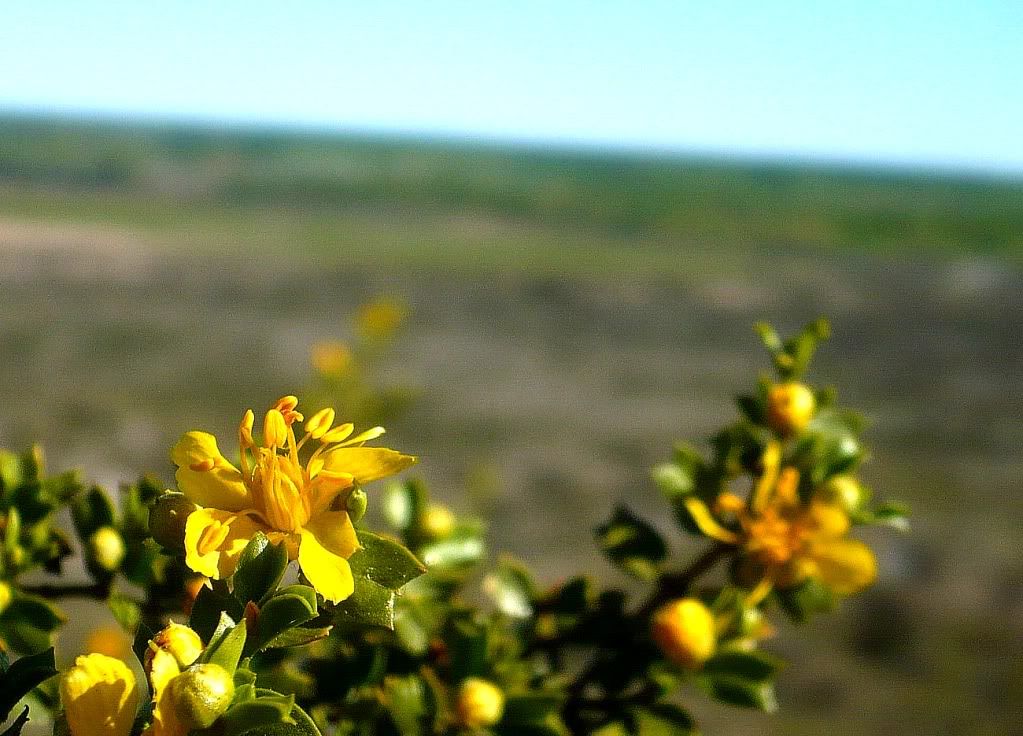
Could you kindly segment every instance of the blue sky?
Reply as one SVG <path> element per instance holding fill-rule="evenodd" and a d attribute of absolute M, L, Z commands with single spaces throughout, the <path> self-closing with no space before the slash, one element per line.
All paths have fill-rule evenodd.
<path fill-rule="evenodd" d="M 145 2 L 35 0 L 0 4 L 0 109 L 90 112 L 110 115 L 309 125 L 328 128 L 717 153 L 786 156 L 1023 172 L 1023 3 L 1017 2 L 668 2 L 633 0 L 473 2 L 271 2 L 224 0 Z"/>

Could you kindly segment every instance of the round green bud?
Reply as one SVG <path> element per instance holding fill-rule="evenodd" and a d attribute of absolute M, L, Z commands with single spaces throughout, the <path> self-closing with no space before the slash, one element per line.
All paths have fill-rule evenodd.
<path fill-rule="evenodd" d="M 113 572 L 118 569 L 126 554 L 126 550 L 123 538 L 117 530 L 110 526 L 103 526 L 94 532 L 90 538 L 88 543 L 90 559 L 102 569 L 108 572 Z"/>
<path fill-rule="evenodd" d="M 360 488 L 356 488 L 349 496 L 346 502 L 346 509 L 352 522 L 356 523 L 362 519 L 366 512 L 368 505 L 368 498 L 366 493 Z"/>
<path fill-rule="evenodd" d="M 184 551 L 185 526 L 188 516 L 196 509 L 196 505 L 191 502 L 182 493 L 168 492 L 160 496 L 150 510 L 149 519 L 149 525 L 150 533 L 157 542 L 167 549 L 178 551 Z"/>
<path fill-rule="evenodd" d="M 168 694 L 176 716 L 189 729 L 203 729 L 211 727 L 230 705 L 234 695 L 234 685 L 232 676 L 221 666 L 213 664 L 201 664 L 193 666 L 173 679 L 168 686 Z"/>

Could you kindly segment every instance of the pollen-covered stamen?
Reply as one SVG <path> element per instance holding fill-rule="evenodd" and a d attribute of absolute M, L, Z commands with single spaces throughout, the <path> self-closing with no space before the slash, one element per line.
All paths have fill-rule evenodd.
<path fill-rule="evenodd" d="M 202 531 L 197 544 L 197 550 L 200 555 L 204 555 L 219 549 L 228 536 L 230 530 L 229 525 L 236 517 L 232 516 L 224 522 L 214 521 Z"/>
<path fill-rule="evenodd" d="M 276 409 L 271 409 L 265 414 L 263 432 L 264 446 L 272 448 L 282 447 L 286 445 L 288 437 L 288 427 L 281 412 Z"/>
<path fill-rule="evenodd" d="M 298 398 L 293 395 L 286 395 L 276 401 L 272 408 L 279 411 L 283 414 L 294 410 L 297 406 L 299 402 Z"/>
<path fill-rule="evenodd" d="M 305 430 L 309 437 L 313 439 L 319 439 L 329 432 L 335 418 L 335 412 L 333 408 L 325 408 L 315 413 L 305 424 Z"/>
<path fill-rule="evenodd" d="M 249 450 L 255 446 L 255 442 L 252 434 L 252 430 L 254 425 L 254 413 L 250 408 L 244 415 L 239 427 L 239 438 L 240 460 L 241 468 L 244 480 L 248 484 L 251 479 L 251 472 L 249 464 Z"/>

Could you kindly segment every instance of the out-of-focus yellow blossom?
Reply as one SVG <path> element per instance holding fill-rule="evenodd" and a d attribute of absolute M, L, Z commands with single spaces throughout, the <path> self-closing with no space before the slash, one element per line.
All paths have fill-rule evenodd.
<path fill-rule="evenodd" d="M 0 613 L 7 609 L 13 599 L 13 592 L 9 584 L 0 581 Z"/>
<path fill-rule="evenodd" d="M 495 684 L 480 678 L 470 677 L 463 682 L 459 689 L 456 705 L 456 709 L 460 723 L 468 728 L 483 728 L 497 724 L 501 719 L 504 710 L 505 698 L 504 694 Z"/>
<path fill-rule="evenodd" d="M 356 323 L 359 333 L 367 339 L 385 339 L 393 335 L 400 327 L 405 317 L 405 308 L 400 302 L 387 298 L 379 298 L 361 306 L 357 312 Z"/>
<path fill-rule="evenodd" d="M 117 570 L 124 558 L 126 550 L 123 538 L 117 530 L 109 526 L 102 526 L 89 539 L 90 554 L 93 560 L 104 570 L 111 572 Z"/>
<path fill-rule="evenodd" d="M 325 341 L 314 344 L 311 350 L 311 362 L 314 369 L 323 376 L 332 377 L 338 377 L 347 372 L 353 361 L 353 353 L 346 343 L 338 341 Z"/>
<path fill-rule="evenodd" d="M 239 426 L 240 470 L 223 457 L 212 434 L 194 431 L 186 433 L 172 450 L 178 487 L 198 507 L 187 518 L 185 529 L 186 565 L 195 572 L 215 580 L 232 575 L 243 548 L 257 531 L 263 531 L 273 543 L 283 542 L 291 560 L 297 560 L 306 578 L 324 598 L 336 603 L 350 596 L 355 586 L 348 559 L 360 546 L 347 511 L 331 509 L 333 502 L 344 490 L 397 473 L 415 463 L 415 458 L 389 449 L 363 446 L 385 432 L 380 426 L 353 436 L 353 424 L 334 425 L 334 409 L 322 409 L 307 420 L 297 411 L 298 398 L 286 395 L 265 412 L 261 445 L 253 438 L 254 414 L 248 410 Z M 313 442 L 319 445 L 303 462 L 300 453 Z M 305 436 L 296 439 L 294 424 L 304 422 Z"/>
<path fill-rule="evenodd" d="M 453 531 L 456 521 L 454 515 L 447 507 L 439 505 L 431 505 L 425 511 L 421 519 L 421 528 L 423 535 L 432 540 L 441 539 L 448 536 Z"/>
<path fill-rule="evenodd" d="M 128 736 L 136 716 L 140 697 L 135 677 L 125 663 L 118 659 L 97 653 L 77 657 L 74 665 L 60 678 L 60 695 L 71 736 Z"/>
<path fill-rule="evenodd" d="M 766 448 L 763 461 L 764 471 L 757 481 L 747 502 L 729 493 L 722 494 L 715 505 L 717 513 L 735 515 L 741 528 L 737 531 L 724 527 L 703 502 L 693 496 L 686 500 L 686 505 L 697 525 L 705 535 L 741 548 L 746 569 L 760 580 L 753 598 L 762 598 L 773 586 L 791 588 L 812 576 L 836 593 L 846 595 L 857 592 L 872 583 L 876 575 L 876 561 L 868 545 L 847 536 L 850 526 L 849 514 L 842 506 L 817 496 L 804 504 L 798 496 L 799 471 L 792 467 L 780 468 L 781 450 L 779 443 L 773 442 Z"/>
<path fill-rule="evenodd" d="M 89 632 L 85 642 L 85 650 L 89 653 L 98 653 L 126 661 L 133 658 L 130 639 L 121 627 L 112 625 L 98 627 Z"/>
<path fill-rule="evenodd" d="M 812 390 L 804 384 L 796 382 L 788 382 L 770 386 L 767 398 L 767 421 L 769 426 L 782 436 L 786 436 L 800 432 L 813 417 L 816 407 L 816 399 Z"/>
<path fill-rule="evenodd" d="M 691 598 L 685 598 L 672 601 L 662 606 L 653 614 L 651 622 L 651 636 L 660 649 L 669 660 L 682 667 L 689 669 L 699 669 L 713 654 L 717 644 L 716 623 L 712 613 L 701 601 Z"/>

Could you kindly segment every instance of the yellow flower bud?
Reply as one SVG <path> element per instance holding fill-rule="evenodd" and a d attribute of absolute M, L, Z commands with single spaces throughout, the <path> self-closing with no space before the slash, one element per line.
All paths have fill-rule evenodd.
<path fill-rule="evenodd" d="M 105 655 L 96 653 L 77 657 L 75 664 L 60 679 L 60 695 L 71 736 L 129 736 L 136 715 L 140 697 L 134 675 L 124 662 Z"/>
<path fill-rule="evenodd" d="M 459 688 L 456 709 L 460 723 L 468 728 L 482 728 L 492 726 L 498 723 L 503 715 L 505 700 L 503 692 L 494 684 L 484 679 L 471 677 L 466 679 Z"/>
<path fill-rule="evenodd" d="M 94 533 L 89 540 L 89 552 L 92 560 L 102 569 L 111 572 L 117 570 L 124 558 L 126 551 L 123 538 L 117 530 L 109 526 L 103 526 Z"/>
<path fill-rule="evenodd" d="M 149 645 L 144 664 L 149 672 L 154 652 L 161 650 L 167 652 L 172 655 L 179 668 L 183 669 L 193 664 L 205 648 L 198 634 L 187 626 L 172 622 L 154 636 Z"/>
<path fill-rule="evenodd" d="M 455 525 L 455 517 L 449 509 L 440 505 L 431 505 L 424 512 L 420 520 L 421 530 L 424 536 L 431 540 L 446 538 L 452 531 Z"/>
<path fill-rule="evenodd" d="M 168 492 L 160 496 L 150 510 L 149 517 L 149 530 L 155 541 L 169 550 L 183 551 L 186 524 L 189 514 L 196 510 L 197 506 L 180 493 Z"/>
<path fill-rule="evenodd" d="M 848 512 L 852 512 L 860 508 L 863 501 L 864 490 L 858 480 L 853 475 L 836 475 L 829 479 L 816 490 L 816 495 L 821 501 L 836 505 Z"/>
<path fill-rule="evenodd" d="M 0 581 L 0 614 L 9 606 L 13 599 L 13 591 L 9 584 Z"/>
<path fill-rule="evenodd" d="M 796 382 L 788 382 L 771 386 L 768 392 L 767 424 L 780 435 L 785 436 L 797 433 L 804 429 L 812 418 L 816 408 L 816 399 L 812 390 L 806 385 Z"/>
<path fill-rule="evenodd" d="M 698 669 L 714 652 L 716 645 L 716 634 L 714 617 L 709 609 L 701 601 L 690 598 L 684 598 L 667 603 L 655 612 L 652 618 L 651 633 L 653 639 L 666 658 L 678 665 L 690 669 Z"/>
<path fill-rule="evenodd" d="M 221 666 L 214 664 L 202 664 L 193 666 L 173 679 L 168 686 L 168 698 L 177 720 L 189 729 L 208 729 L 229 707 L 234 696 L 234 688 L 233 677 Z"/>

